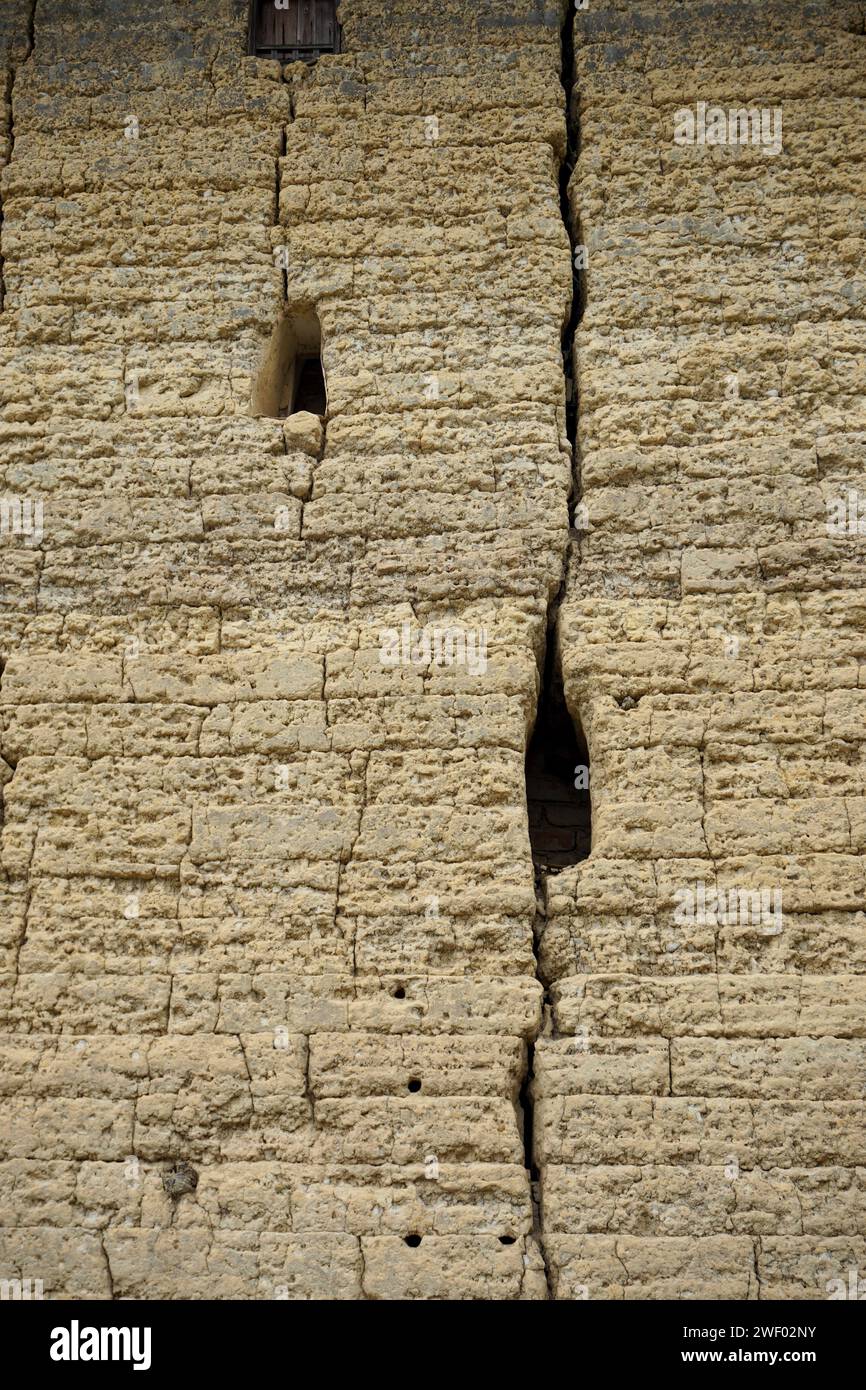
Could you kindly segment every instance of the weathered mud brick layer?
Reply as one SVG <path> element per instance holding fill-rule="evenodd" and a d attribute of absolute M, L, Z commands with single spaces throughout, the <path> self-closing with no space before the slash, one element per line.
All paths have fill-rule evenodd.
<path fill-rule="evenodd" d="M 615 4 L 575 15 L 576 87 L 582 149 L 569 193 L 579 239 L 588 249 L 585 313 L 576 338 L 583 513 L 560 620 L 566 693 L 588 736 L 592 770 L 592 858 L 550 880 L 540 958 L 552 999 L 548 1029 L 536 1052 L 536 1159 L 542 1171 L 544 1245 L 557 1298 L 826 1298 L 834 1280 L 863 1265 L 866 1080 L 866 738 L 866 524 L 837 526 L 836 499 L 866 498 L 863 462 L 864 267 L 862 102 L 866 81 L 862 4 Z M 781 146 L 675 142 L 675 122 L 701 104 L 763 112 L 769 137 L 780 119 Z"/>
<path fill-rule="evenodd" d="M 1 4 L 6 75 L 2 245 L 2 496 L 42 504 L 41 533 L 4 533 L 0 633 L 4 799 L 0 1021 L 5 1037 L 1 1272 L 43 1278 L 46 1296 L 545 1298 L 546 1282 L 533 1226 L 519 1093 L 542 1008 L 531 934 L 535 908 L 522 764 L 536 697 L 547 602 L 561 581 L 570 474 L 560 340 L 571 297 L 569 246 L 557 195 L 566 128 L 559 67 L 562 7 L 526 0 L 344 1 L 342 51 L 309 68 L 246 57 L 247 6 L 234 0 L 73 3 Z M 314 306 L 322 326 L 328 417 L 253 418 L 250 392 L 283 310 Z M 443 626 L 464 633 L 475 659 L 435 664 L 422 639 Z M 176 1163 L 196 1169 L 198 1187 L 168 1196 L 162 1181 Z M 394 631 L 415 659 L 383 662 L 383 634 Z"/>

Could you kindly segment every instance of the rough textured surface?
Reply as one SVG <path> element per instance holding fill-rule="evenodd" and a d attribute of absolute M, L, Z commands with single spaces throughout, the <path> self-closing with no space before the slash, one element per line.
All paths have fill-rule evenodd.
<path fill-rule="evenodd" d="M 827 501 L 864 487 L 864 181 L 859 119 L 866 83 L 862 4 L 596 4 L 574 18 L 581 150 L 569 192 L 580 241 L 587 246 L 586 309 L 576 338 L 582 519 L 559 615 L 566 691 L 589 739 L 593 798 L 593 857 L 549 881 L 539 960 L 551 997 L 551 1027 L 536 1049 L 535 1159 L 541 1168 L 545 1241 L 555 1296 L 599 1298 L 826 1298 L 831 1281 L 864 1264 L 866 1071 L 864 839 L 866 820 L 866 534 L 827 535 Z M 673 113 L 698 104 L 781 109 L 783 144 L 777 156 L 751 146 L 675 145 Z M 696 887 L 725 893 L 721 914 L 683 911 Z M 774 911 L 757 914 L 738 894 L 764 890 Z"/>
<path fill-rule="evenodd" d="M 102 4 L 38 5 L 28 58 L 25 8 L 3 10 L 14 72 L 14 154 L 3 181 L 3 484 L 7 494 L 44 499 L 44 542 L 4 536 L 4 973 L 0 984 L 6 1084 L 15 1097 L 2 1158 L 3 1269 L 43 1278 L 46 1295 L 534 1298 L 547 1292 L 532 1217 L 518 1094 L 542 1008 L 531 934 L 535 907 L 522 770 L 548 599 L 560 580 L 570 478 L 559 342 L 572 285 L 556 180 L 565 140 L 559 13 L 522 0 L 480 5 L 344 4 L 344 52 L 309 69 L 246 58 L 244 5 L 114 3 L 109 44 Z M 250 418 L 251 383 L 284 303 L 314 302 L 322 324 L 329 420 Z M 382 664 L 381 631 L 409 629 L 458 627 L 485 639 L 485 662 Z M 163 1179 L 180 1162 L 197 1170 L 198 1186 L 171 1196 Z"/>
<path fill-rule="evenodd" d="M 47 1297 L 244 1298 L 814 1298 L 866 1257 L 864 914 L 866 643 L 864 536 L 827 537 L 825 501 L 858 485 L 864 493 L 862 152 L 857 142 L 866 71 L 863 4 L 595 3 L 573 15 L 581 147 L 570 189 L 573 241 L 587 244 L 586 311 L 575 340 L 580 412 L 577 470 L 586 520 L 568 537 L 573 473 L 560 342 L 574 287 L 558 183 L 567 148 L 560 4 L 521 0 L 342 0 L 343 52 L 308 69 L 245 57 L 246 6 L 239 0 L 0 2 L 3 109 L 0 495 L 42 502 L 44 535 L 2 534 L 2 867 L 0 1277 L 41 1278 Z M 567 698 L 590 744 L 592 857 L 534 885 L 523 777 L 550 617 L 555 618 Z M 250 394 L 283 308 L 313 305 L 322 323 L 328 417 L 252 418 Z M 681 148 L 672 142 L 673 111 L 700 100 L 783 106 L 784 150 Z M 675 922 L 677 894 L 695 884 L 783 892 L 781 928 Z M 437 662 L 422 637 L 456 630 L 477 659 Z M 410 660 L 383 661 L 383 632 L 414 642 Z M 535 1206 L 524 1140 L 538 1169 Z"/>

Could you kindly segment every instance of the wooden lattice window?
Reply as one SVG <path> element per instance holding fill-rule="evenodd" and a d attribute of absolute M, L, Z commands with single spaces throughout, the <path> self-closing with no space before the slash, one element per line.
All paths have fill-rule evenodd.
<path fill-rule="evenodd" d="M 336 16 L 337 0 L 253 0 L 250 31 L 250 52 L 258 57 L 278 59 L 282 62 L 302 61 L 315 62 L 322 53 L 340 52 L 340 28 Z"/>

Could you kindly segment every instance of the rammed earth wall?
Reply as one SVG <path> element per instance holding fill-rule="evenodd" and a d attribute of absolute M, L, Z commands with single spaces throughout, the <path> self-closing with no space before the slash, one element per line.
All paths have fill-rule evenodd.
<path fill-rule="evenodd" d="M 533 1226 L 518 1095 L 542 1012 L 532 935 L 535 906 L 522 769 L 549 599 L 562 577 L 569 483 L 560 334 L 572 287 L 557 181 L 565 138 L 558 11 L 533 4 L 345 3 L 344 53 L 308 70 L 245 57 L 246 6 L 205 0 L 193 5 L 83 4 L 37 5 L 33 53 L 23 61 L 25 12 L 12 16 L 15 148 L 3 185 L 6 303 L 2 318 L 4 491 L 44 499 L 44 542 L 4 536 L 3 748 L 6 761 L 3 1021 L 10 1108 L 0 1173 L 4 1229 L 1 1269 L 43 1277 L 46 1293 L 150 1297 L 544 1297 L 547 1284 Z M 314 418 L 251 419 L 252 379 L 285 302 L 318 307 L 329 401 L 326 441 Z M 169 1196 L 163 1181 L 180 1161 L 198 1173 L 198 1187 Z M 471 659 L 432 666 L 434 629 Z M 410 659 L 392 663 L 386 637 L 410 627 Z"/>
<path fill-rule="evenodd" d="M 550 988 L 552 1030 L 536 1047 L 535 1158 L 542 1172 L 544 1239 L 557 1298 L 830 1298 L 852 1268 L 866 1271 L 866 896 L 866 533 L 833 532 L 834 498 L 866 493 L 864 383 L 864 5 L 837 3 L 594 3 L 575 22 L 581 146 L 570 201 L 587 254 L 586 308 L 577 336 L 582 530 L 559 617 L 566 689 L 588 735 L 593 776 L 593 857 L 550 882 L 540 968 Z M 711 107 L 722 108 L 727 134 L 747 127 L 728 113 L 746 108 L 768 144 L 698 144 Z M 695 114 L 695 144 L 675 142 L 677 124 L 687 134 L 686 109 Z"/>
<path fill-rule="evenodd" d="M 866 1260 L 864 909 L 866 646 L 866 534 L 827 531 L 828 503 L 866 494 L 863 460 L 863 4 L 590 3 L 588 10 L 534 0 L 342 0 L 343 51 L 309 69 L 245 57 L 247 7 L 236 0 L 1 2 L 0 51 L 5 68 L 0 389 L 0 497 L 40 510 L 42 534 L 6 519 L 0 536 L 3 800 L 0 1278 L 42 1279 L 46 1298 L 816 1298 Z M 533 881 L 523 768 L 549 642 L 557 642 L 568 701 L 589 742 L 594 823 L 590 859 Z M 252 386 L 283 308 L 313 308 L 321 323 L 328 417 L 252 418 Z M 675 141 L 676 116 L 699 105 L 782 110 L 782 149 Z M 571 351 L 572 248 L 584 246 L 586 311 L 576 328 L 577 454 L 568 439 L 562 336 Z M 573 25 L 576 81 L 569 122 L 563 85 L 563 22 Z M 565 221 L 559 182 L 580 139 Z"/>

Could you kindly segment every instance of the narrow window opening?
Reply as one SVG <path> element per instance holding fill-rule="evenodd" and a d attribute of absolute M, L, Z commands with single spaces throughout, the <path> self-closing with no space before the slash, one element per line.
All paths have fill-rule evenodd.
<path fill-rule="evenodd" d="M 589 785 L 589 759 L 586 741 L 573 722 L 564 697 L 561 674 L 557 664 L 548 660 L 535 726 L 526 757 L 526 788 L 532 856 L 537 869 L 556 872 L 589 856 L 591 844 L 591 807 Z"/>
<path fill-rule="evenodd" d="M 251 411 L 253 415 L 281 419 L 298 412 L 306 411 L 325 418 L 327 411 L 327 392 L 322 359 L 320 322 L 314 310 L 306 309 L 287 314 L 280 320 L 271 337 L 253 388 Z"/>
<path fill-rule="evenodd" d="M 297 61 L 315 63 L 322 53 L 339 53 L 341 48 L 341 29 L 336 17 L 337 0 L 252 0 L 249 31 L 249 52 L 257 57 L 275 59 L 285 63 Z"/>
<path fill-rule="evenodd" d="M 292 412 L 307 411 L 317 415 L 325 415 L 326 401 L 324 375 L 320 356 L 306 355 L 299 359 L 297 375 L 297 384 Z"/>

